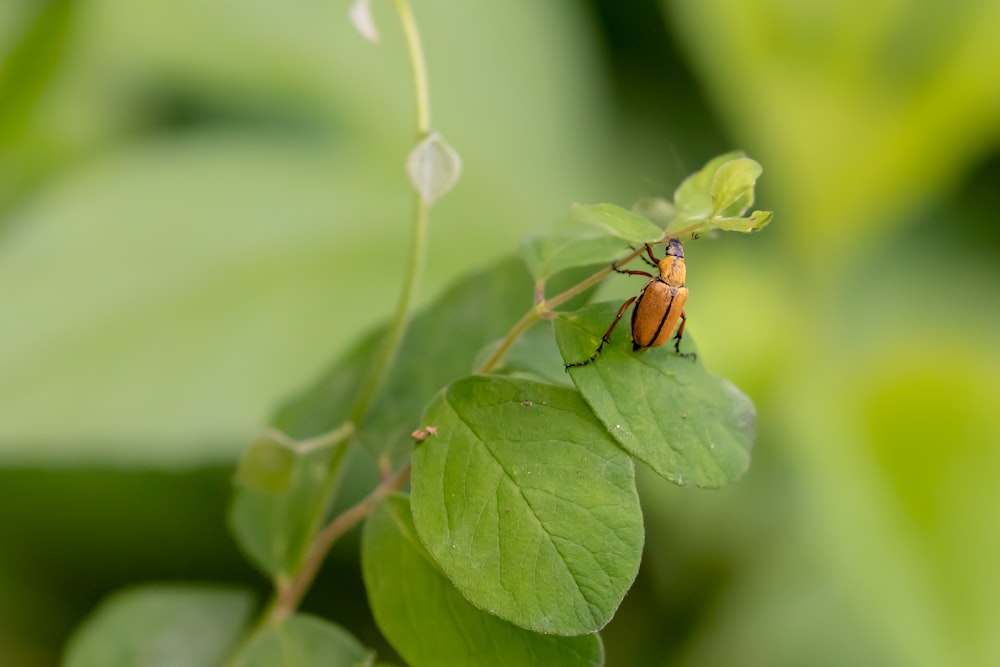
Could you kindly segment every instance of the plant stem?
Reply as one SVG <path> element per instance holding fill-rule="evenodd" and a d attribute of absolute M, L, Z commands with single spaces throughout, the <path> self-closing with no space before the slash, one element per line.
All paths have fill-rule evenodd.
<path fill-rule="evenodd" d="M 342 445 L 333 452 L 311 521 L 310 534 L 315 535 L 304 557 L 289 582 L 277 582 L 277 599 L 267 613 L 271 620 L 285 618 L 295 610 L 317 574 L 322 563 L 333 544 L 342 534 L 362 520 L 386 494 L 400 487 L 409 477 L 409 468 L 383 481 L 365 500 L 339 515 L 325 528 L 320 528 L 336 494 L 350 447 L 350 438 L 354 433 L 354 427 L 362 424 L 400 348 L 410 317 L 413 299 L 424 263 L 429 213 L 429 206 L 417 193 L 415 200 L 413 219 L 413 235 L 407 267 L 395 312 L 384 339 L 370 365 L 351 411 L 348 424 L 352 427 L 345 431 Z M 429 95 L 425 60 L 417 27 L 408 0 L 395 0 L 406 39 L 415 84 L 417 141 L 430 133 Z"/>
<path fill-rule="evenodd" d="M 415 198 L 413 222 L 413 235 L 407 267 L 395 313 L 383 342 L 369 369 L 351 414 L 351 421 L 360 425 L 385 378 L 386 371 L 394 361 L 407 326 L 414 294 L 424 263 L 429 212 L 429 206 L 418 193 Z M 394 0 L 404 30 L 414 79 L 416 106 L 416 120 L 418 141 L 430 132 L 430 116 L 429 93 L 425 59 L 418 30 L 408 0 Z"/>
<path fill-rule="evenodd" d="M 276 602 L 268 611 L 269 621 L 280 622 L 295 610 L 314 579 L 331 547 L 340 537 L 364 519 L 386 496 L 402 487 L 409 478 L 411 466 L 407 465 L 395 475 L 382 481 L 370 494 L 358 503 L 341 513 L 319 533 L 312 543 L 294 579 L 286 585 L 279 588 Z"/>

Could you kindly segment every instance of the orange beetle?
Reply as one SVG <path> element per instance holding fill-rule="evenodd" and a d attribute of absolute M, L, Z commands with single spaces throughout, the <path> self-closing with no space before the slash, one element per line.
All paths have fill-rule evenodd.
<path fill-rule="evenodd" d="M 687 317 L 683 310 L 689 292 L 685 285 L 686 269 L 682 243 L 677 239 L 670 239 L 663 260 L 657 260 L 648 244 L 644 245 L 646 253 L 659 269 L 659 277 L 643 271 L 622 270 L 613 264 L 614 271 L 631 275 L 641 275 L 651 278 L 639 295 L 630 298 L 621 307 L 594 354 L 584 361 L 568 364 L 566 368 L 583 366 L 592 362 L 598 357 L 627 308 L 635 301 L 631 319 L 631 332 L 634 351 L 657 347 L 665 343 L 676 326 L 675 351 L 683 356 L 694 356 L 680 353 L 680 346 Z"/>

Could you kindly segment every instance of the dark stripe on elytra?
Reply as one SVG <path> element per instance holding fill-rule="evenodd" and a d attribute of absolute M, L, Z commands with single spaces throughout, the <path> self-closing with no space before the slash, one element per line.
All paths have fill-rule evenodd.
<path fill-rule="evenodd" d="M 654 335 L 650 341 L 650 345 L 656 341 L 670 313 L 671 308 L 676 292 L 673 288 L 668 285 L 668 289 L 670 293 L 670 299 L 664 312 L 664 314 L 658 327 Z M 650 347 L 647 345 L 643 347 Z"/>
<path fill-rule="evenodd" d="M 630 331 L 633 341 L 633 348 L 635 351 L 635 341 L 634 337 L 635 327 L 635 322 L 639 308 L 640 308 L 646 290 L 653 281 L 650 281 L 640 292 L 637 299 L 633 305 L 632 314 L 630 320 Z"/>

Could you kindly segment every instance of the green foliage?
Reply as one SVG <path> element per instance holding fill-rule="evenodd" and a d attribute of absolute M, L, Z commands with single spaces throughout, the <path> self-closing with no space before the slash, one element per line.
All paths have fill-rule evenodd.
<path fill-rule="evenodd" d="M 112 665 L 123 667 L 216 667 L 235 648 L 249 620 L 253 607 L 253 597 L 242 590 L 212 587 L 149 585 L 116 593 L 104 601 L 77 631 L 67 646 L 64 667 L 105 667 Z"/>
<path fill-rule="evenodd" d="M 713 376 L 694 358 L 680 356 L 666 346 L 636 353 L 632 351 L 631 337 L 625 327 L 617 327 L 598 359 L 588 365 L 570 368 L 569 373 L 583 397 L 611 435 L 630 453 L 675 484 L 716 488 L 737 480 L 748 468 L 754 435 L 755 413 L 751 400 L 727 381 Z M 597 304 L 555 320 L 555 334 L 565 362 L 572 363 L 587 358 L 598 344 L 620 305 L 614 302 Z M 694 349 L 689 335 L 684 340 L 686 354 Z"/>
<path fill-rule="evenodd" d="M 430 405 L 422 421 L 435 427 L 438 435 L 416 445 L 413 460 L 413 512 L 419 538 L 457 588 L 472 604 L 522 627 L 545 633 L 572 635 L 595 631 L 608 623 L 638 571 L 644 535 L 631 461 L 613 442 L 575 391 L 525 380 L 473 377 L 454 383 Z"/>
<path fill-rule="evenodd" d="M 455 588 L 419 540 L 411 517 L 408 499 L 404 495 L 389 498 L 366 522 L 362 545 L 362 562 L 365 582 L 372 610 L 383 633 L 411 667 L 436 667 L 440 665 L 462 665 L 468 667 L 588 667 L 604 664 L 600 638 L 595 634 L 573 637 L 542 635 L 521 629 L 473 606 Z"/>
<path fill-rule="evenodd" d="M 338 626 L 315 616 L 304 614 L 296 614 L 268 627 L 248 644 L 231 667 L 371 667 L 375 657 L 373 652 L 364 648 L 354 637 Z"/>
<path fill-rule="evenodd" d="M 236 488 L 227 518 L 236 541 L 251 562 L 271 578 L 276 594 L 251 631 L 244 632 L 248 601 L 234 593 L 148 590 L 108 604 L 81 630 L 69 655 L 82 665 L 139 660 L 209 664 L 228 656 L 235 666 L 373 665 L 376 656 L 340 626 L 296 611 L 333 543 L 364 519 L 363 573 L 377 624 L 411 665 L 602 665 L 605 656 L 598 631 L 611 621 L 639 572 L 645 537 L 634 458 L 676 484 L 721 488 L 747 469 L 756 415 L 748 398 L 697 363 L 663 348 L 631 353 L 623 330 L 594 363 L 565 372 L 564 364 L 588 357 L 614 313 L 613 304 L 586 305 L 601 277 L 650 246 L 712 230 L 755 231 L 771 220 L 768 211 L 749 214 L 761 165 L 737 153 L 719 157 L 680 185 L 673 200 L 643 199 L 631 211 L 608 203 L 571 207 L 569 221 L 522 244 L 522 261 L 504 260 L 462 279 L 414 317 L 410 308 L 424 251 L 429 205 L 456 186 L 462 160 L 431 126 L 423 52 L 408 2 L 396 3 L 416 78 L 418 142 L 405 164 L 418 198 L 414 212 L 414 239 L 395 317 L 350 346 L 318 381 L 278 409 L 268 430 L 245 451 L 234 477 Z M 329 515 L 359 444 L 376 460 L 381 480 L 363 499 L 331 519 Z M 364 35 L 375 35 L 367 2 L 351 10 Z M 184 632 L 210 636 L 212 641 L 183 643 Z M 411 496 L 393 494 L 411 479 Z"/>

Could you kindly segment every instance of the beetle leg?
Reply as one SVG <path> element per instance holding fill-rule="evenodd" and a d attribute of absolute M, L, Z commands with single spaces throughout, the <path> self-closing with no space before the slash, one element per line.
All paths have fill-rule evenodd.
<path fill-rule="evenodd" d="M 648 259 L 643 255 L 641 254 L 637 256 L 645 263 L 653 268 L 657 268 L 658 265 L 655 262 Z M 639 250 L 635 247 L 630 245 L 628 247 L 634 251 Z M 648 244 L 646 244 L 647 250 L 648 248 Z"/>
<path fill-rule="evenodd" d="M 680 346 L 686 322 L 686 314 L 682 311 L 680 318 L 680 323 L 676 335 L 674 336 L 675 344 L 675 350 L 679 356 L 693 358 L 691 359 L 696 359 L 696 353 L 684 353 L 680 352 Z"/>
<path fill-rule="evenodd" d="M 601 341 L 593 355 L 584 361 L 567 364 L 565 364 L 564 368 L 578 367 L 587 365 L 596 360 L 602 350 L 604 345 L 609 342 L 610 336 L 614 329 L 618 324 L 627 308 L 639 297 L 633 296 L 623 303 L 614 320 L 603 336 Z"/>
<path fill-rule="evenodd" d="M 647 243 L 645 247 L 646 252 L 652 262 L 654 266 L 659 266 L 659 262 L 656 258 L 652 251 L 651 246 Z"/>

